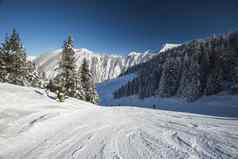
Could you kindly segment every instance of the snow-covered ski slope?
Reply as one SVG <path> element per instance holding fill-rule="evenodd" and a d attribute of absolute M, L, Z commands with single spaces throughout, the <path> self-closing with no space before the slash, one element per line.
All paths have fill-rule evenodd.
<path fill-rule="evenodd" d="M 160 109 L 174 111 L 185 112 L 196 113 L 200 114 L 211 115 L 227 117 L 238 117 L 238 95 L 231 95 L 226 92 L 222 92 L 219 94 L 211 96 L 205 96 L 201 98 L 194 102 L 187 102 L 180 98 L 170 97 L 172 98 L 162 98 L 158 96 L 150 97 L 142 99 L 138 98 L 138 96 L 134 96 L 124 97 L 117 99 L 113 99 L 113 92 L 120 88 L 120 87 L 124 85 L 129 81 L 130 81 L 137 76 L 133 74 L 127 74 L 129 75 L 122 76 L 118 78 L 102 82 L 97 84 L 97 90 L 100 97 L 99 104 L 109 106 L 126 106 L 130 105 L 131 106 L 153 108 L 151 107 L 155 106 Z"/>
<path fill-rule="evenodd" d="M 198 115 L 142 108 L 130 107 L 102 107 L 85 102 L 73 99 L 68 99 L 63 103 L 59 103 L 45 95 L 44 91 L 32 88 L 28 88 L 0 83 L 0 158 L 3 159 L 161 159 L 182 159 L 187 158 L 234 159 L 238 158 L 238 118 L 225 118 L 210 116 Z"/>

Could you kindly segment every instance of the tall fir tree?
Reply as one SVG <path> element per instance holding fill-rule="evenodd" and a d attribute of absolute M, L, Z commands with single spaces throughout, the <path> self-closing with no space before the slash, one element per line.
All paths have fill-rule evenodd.
<path fill-rule="evenodd" d="M 0 82 L 5 82 L 6 80 L 7 75 L 6 64 L 5 57 L 2 51 L 1 45 L 0 47 Z"/>
<path fill-rule="evenodd" d="M 59 65 L 62 72 L 61 73 L 59 76 L 60 76 L 60 85 L 61 89 L 60 89 L 59 93 L 62 93 L 62 89 L 65 94 L 73 98 L 74 94 L 76 87 L 76 77 L 75 79 L 76 71 L 75 59 L 74 57 L 75 53 L 73 47 L 73 41 L 71 36 L 68 36 L 67 40 L 64 42 L 62 54 L 61 60 Z"/>
<path fill-rule="evenodd" d="M 62 72 L 56 76 L 54 80 L 53 80 L 48 84 L 47 89 L 57 93 L 57 98 L 58 96 L 59 101 L 63 102 L 65 98 L 65 96 L 73 97 L 79 99 L 88 101 L 92 103 L 96 103 L 98 97 L 96 92 L 95 85 L 94 81 L 89 70 L 89 67 L 87 62 L 84 58 L 84 61 L 81 67 L 79 67 L 78 71 L 76 71 L 75 56 L 74 58 L 75 53 L 73 47 L 73 41 L 71 36 L 70 35 L 64 43 L 63 47 L 62 56 L 59 65 L 59 70 Z"/>
<path fill-rule="evenodd" d="M 81 82 L 85 95 L 85 100 L 90 102 L 93 103 L 97 103 L 98 97 L 95 86 L 94 80 L 90 72 L 88 63 L 86 59 L 84 59 L 82 65 L 80 69 L 81 75 Z"/>
<path fill-rule="evenodd" d="M 74 95 L 77 99 L 86 100 L 86 95 L 84 90 L 82 86 L 81 73 L 81 67 L 79 67 L 76 77 L 76 89 L 74 93 Z"/>
<path fill-rule="evenodd" d="M 30 66 L 32 65 L 27 65 L 26 55 L 25 50 L 23 47 L 19 34 L 17 33 L 15 29 L 14 28 L 10 36 L 6 36 L 4 43 L 2 43 L 1 54 L 1 63 L 5 66 L 1 68 L 3 72 L 6 72 L 5 77 L 3 77 L 5 82 L 7 82 L 20 85 L 28 85 L 29 83 L 28 79 L 28 74 L 29 74 L 31 70 Z"/>

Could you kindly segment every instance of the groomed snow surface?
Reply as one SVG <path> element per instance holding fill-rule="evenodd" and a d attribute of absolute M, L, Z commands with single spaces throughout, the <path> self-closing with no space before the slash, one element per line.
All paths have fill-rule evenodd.
<path fill-rule="evenodd" d="M 64 103 L 60 103 L 51 98 L 47 97 L 44 91 L 33 88 L 28 88 L 0 83 L 0 159 L 104 159 L 156 159 L 197 158 L 212 159 L 229 158 L 238 159 L 238 122 L 237 118 L 226 118 L 165 111 L 145 108 L 127 107 L 102 107 L 78 100 L 69 98 Z"/>

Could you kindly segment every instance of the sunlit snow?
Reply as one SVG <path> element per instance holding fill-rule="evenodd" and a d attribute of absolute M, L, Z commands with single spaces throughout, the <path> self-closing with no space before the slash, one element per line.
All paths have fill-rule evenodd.
<path fill-rule="evenodd" d="M 48 97 L 43 90 L 32 88 L 28 88 L 0 83 L 0 158 L 3 159 L 93 159 L 149 159 L 167 158 L 171 159 L 182 158 L 209 158 L 213 159 L 222 158 L 238 158 L 238 122 L 237 118 L 227 118 L 199 115 L 133 107 L 106 107 L 90 104 L 76 99 L 68 98 L 65 103 L 60 103 Z"/>

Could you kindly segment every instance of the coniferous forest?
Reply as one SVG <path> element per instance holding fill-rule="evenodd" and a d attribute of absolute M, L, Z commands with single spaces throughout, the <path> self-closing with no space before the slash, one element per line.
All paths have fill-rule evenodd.
<path fill-rule="evenodd" d="M 129 68 L 125 74 L 133 73 L 137 74 L 137 78 L 134 79 L 114 92 L 114 98 L 118 98 L 133 95 L 137 95 L 142 98 L 153 96 L 168 97 L 180 97 L 184 98 L 188 101 L 191 102 L 196 100 L 202 96 L 214 95 L 227 89 L 230 94 L 238 94 L 238 32 L 234 32 L 232 33 L 228 33 L 221 36 L 214 36 L 204 40 L 203 39 L 191 41 L 180 46 L 161 53 L 149 61 L 133 67 Z"/>

